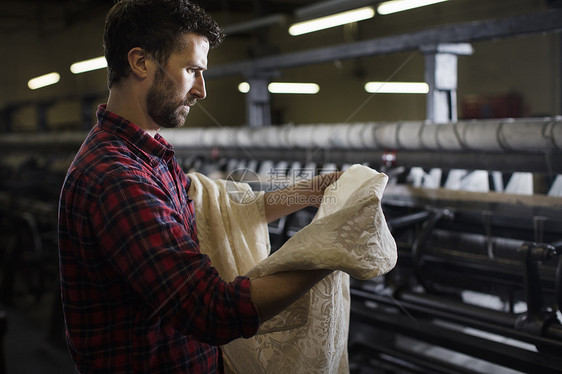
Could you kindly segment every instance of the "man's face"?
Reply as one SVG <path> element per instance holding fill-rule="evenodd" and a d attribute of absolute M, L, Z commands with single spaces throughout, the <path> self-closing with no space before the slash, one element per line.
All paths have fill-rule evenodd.
<path fill-rule="evenodd" d="M 166 66 L 161 66 L 157 71 L 146 98 L 148 115 L 161 127 L 168 128 L 175 128 L 183 125 L 189 112 L 191 106 L 195 104 L 197 99 L 204 99 L 206 95 L 205 84 L 203 73 L 207 68 L 207 56 L 209 49 L 209 44 L 206 37 L 194 34 L 185 34 L 179 38 L 183 46 L 180 52 L 173 52 L 170 56 Z"/>

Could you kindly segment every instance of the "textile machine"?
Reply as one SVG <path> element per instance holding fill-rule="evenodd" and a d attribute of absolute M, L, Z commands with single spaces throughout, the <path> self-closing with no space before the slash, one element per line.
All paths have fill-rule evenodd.
<path fill-rule="evenodd" d="M 387 222 L 397 242 L 399 258 L 396 268 L 386 275 L 364 282 L 352 280 L 352 297 L 349 354 L 352 373 L 562 373 L 562 262 L 559 255 L 562 250 L 562 117 L 512 120 L 461 121 L 445 125 L 420 122 L 328 124 L 250 128 L 190 128 L 162 131 L 163 136 L 175 146 L 177 157 L 185 171 L 196 170 L 212 176 L 247 181 L 257 189 L 277 188 L 288 178 L 308 177 L 315 173 L 345 168 L 353 163 L 363 163 L 388 174 L 389 180 L 382 203 Z M 0 139 L 2 158 L 2 212 L 5 220 L 15 203 L 29 213 L 21 218 L 37 236 L 26 245 L 45 250 L 56 214 L 50 211 L 56 208 L 56 188 L 85 134 L 43 134 L 29 135 L 7 134 Z M 273 251 L 312 219 L 315 209 L 306 209 L 270 225 Z M 31 197 L 21 192 L 26 189 L 35 191 Z M 3 284 L 4 297 L 8 291 L 5 278 Z"/>

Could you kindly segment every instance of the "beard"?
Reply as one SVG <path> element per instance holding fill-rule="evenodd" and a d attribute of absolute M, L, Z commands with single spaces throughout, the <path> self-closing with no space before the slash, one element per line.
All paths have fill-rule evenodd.
<path fill-rule="evenodd" d="M 173 80 L 167 77 L 163 71 L 159 70 L 152 85 L 149 90 L 146 100 L 147 106 L 147 111 L 151 118 L 160 126 L 164 128 L 176 128 L 184 125 L 189 109 L 186 111 L 185 105 L 191 106 L 197 101 L 192 97 L 177 99 L 180 95 Z"/>

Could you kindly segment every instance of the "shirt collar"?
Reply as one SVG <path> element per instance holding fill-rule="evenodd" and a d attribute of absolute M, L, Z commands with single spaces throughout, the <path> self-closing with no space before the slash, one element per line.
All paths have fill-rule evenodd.
<path fill-rule="evenodd" d="M 174 154 L 173 148 L 159 133 L 153 137 L 133 123 L 126 119 L 116 114 L 111 112 L 106 109 L 106 104 L 99 104 L 97 112 L 98 123 L 100 127 L 124 139 L 143 152 L 150 156 L 162 159 L 166 162 L 170 161 Z"/>

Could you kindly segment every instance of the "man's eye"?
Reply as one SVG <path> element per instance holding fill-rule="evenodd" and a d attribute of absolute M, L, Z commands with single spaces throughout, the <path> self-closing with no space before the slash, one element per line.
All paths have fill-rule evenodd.
<path fill-rule="evenodd" d="M 186 69 L 187 73 L 192 74 L 194 74 L 195 70 L 191 68 L 188 68 Z"/>

